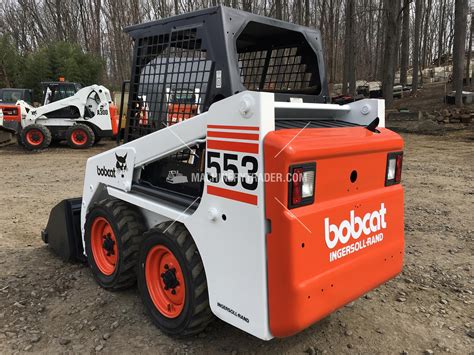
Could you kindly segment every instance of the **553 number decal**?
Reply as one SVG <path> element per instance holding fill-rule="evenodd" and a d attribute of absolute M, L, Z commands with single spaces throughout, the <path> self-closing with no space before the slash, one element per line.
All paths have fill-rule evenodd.
<path fill-rule="evenodd" d="M 258 172 L 258 160 L 253 156 L 246 155 L 238 157 L 240 155 L 229 153 L 223 153 L 212 151 L 207 151 L 207 165 L 210 170 L 207 175 L 208 182 L 219 183 L 221 179 L 227 185 L 232 187 L 240 184 L 244 189 L 251 190 L 255 190 L 258 185 L 258 177 L 256 173 Z"/>

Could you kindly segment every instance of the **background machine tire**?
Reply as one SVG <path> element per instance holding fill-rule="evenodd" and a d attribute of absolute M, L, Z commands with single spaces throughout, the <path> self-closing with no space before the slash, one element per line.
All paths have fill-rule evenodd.
<path fill-rule="evenodd" d="M 71 148 L 78 149 L 83 149 L 90 148 L 94 143 L 95 139 L 95 135 L 92 129 L 88 126 L 84 124 L 77 124 L 68 128 L 66 133 L 66 137 L 68 144 Z"/>
<path fill-rule="evenodd" d="M 135 284 L 139 246 L 145 230 L 145 224 L 141 215 L 134 207 L 122 201 L 111 198 L 107 198 L 94 205 L 86 217 L 85 232 L 85 244 L 88 262 L 96 280 L 102 288 L 115 290 L 127 288 Z"/>
<path fill-rule="evenodd" d="M 164 332 L 173 335 L 189 335 L 201 332 L 213 318 L 209 305 L 207 283 L 203 264 L 195 243 L 188 231 L 182 224 L 173 222 L 164 222 L 146 233 L 140 250 L 138 272 L 138 285 L 143 302 L 154 324 Z"/>
<path fill-rule="evenodd" d="M 46 126 L 39 124 L 31 124 L 22 129 L 21 134 L 21 143 L 26 149 L 31 150 L 39 150 L 47 148 L 51 144 L 52 138 L 51 132 Z"/>

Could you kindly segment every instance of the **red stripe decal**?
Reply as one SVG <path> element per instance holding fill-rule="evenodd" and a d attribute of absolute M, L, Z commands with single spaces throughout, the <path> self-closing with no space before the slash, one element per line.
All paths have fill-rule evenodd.
<path fill-rule="evenodd" d="M 257 205 L 258 200 L 258 196 L 241 192 L 226 189 L 218 187 L 207 185 L 207 194 L 213 195 L 237 201 L 254 205 Z"/>
<path fill-rule="evenodd" d="M 215 140 L 208 140 L 207 145 L 207 149 L 214 149 L 232 151 L 250 153 L 254 154 L 258 154 L 259 150 L 259 145 L 252 143 L 247 143 L 235 142 Z"/>
<path fill-rule="evenodd" d="M 258 131 L 259 129 L 259 127 L 251 126 L 240 126 L 222 125 L 209 125 L 206 127 L 213 129 L 222 129 L 241 130 L 245 130 Z"/>
<path fill-rule="evenodd" d="M 258 141 L 259 137 L 259 134 L 245 133 L 228 132 L 214 131 L 208 131 L 207 133 L 208 137 L 232 138 L 239 139 L 250 140 L 254 140 Z"/>

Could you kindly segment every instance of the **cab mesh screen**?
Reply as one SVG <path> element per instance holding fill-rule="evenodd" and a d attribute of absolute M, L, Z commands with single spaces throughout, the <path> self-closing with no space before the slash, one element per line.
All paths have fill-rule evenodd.
<path fill-rule="evenodd" d="M 238 66 L 242 83 L 249 90 L 286 93 L 313 94 L 319 94 L 321 90 L 317 58 L 315 53 L 302 34 L 281 28 L 254 22 L 250 22 L 237 39 Z"/>
<path fill-rule="evenodd" d="M 213 66 L 213 61 L 207 59 L 207 52 L 202 46 L 202 42 L 194 28 L 153 36 L 136 39 L 136 57 L 134 62 L 126 129 L 124 138 L 125 142 L 132 140 L 199 114 L 203 108 Z"/>

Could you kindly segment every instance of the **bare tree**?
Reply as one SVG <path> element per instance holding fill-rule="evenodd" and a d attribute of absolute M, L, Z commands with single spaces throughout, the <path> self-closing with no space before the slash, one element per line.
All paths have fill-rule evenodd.
<path fill-rule="evenodd" d="M 427 2 L 425 12 L 425 17 L 423 29 L 423 38 L 422 57 L 421 64 L 424 69 L 427 65 L 427 59 L 428 37 L 428 33 L 430 22 L 430 17 L 432 5 L 432 0 L 427 0 Z"/>
<path fill-rule="evenodd" d="M 474 15 L 473 9 L 471 9 L 471 21 L 469 35 L 469 41 L 467 57 L 466 70 L 466 80 L 468 80 L 468 84 L 472 89 L 473 83 L 471 76 L 471 69 L 470 71 L 471 65 L 472 44 L 473 39 L 474 25 L 474 18 L 473 13 Z"/>
<path fill-rule="evenodd" d="M 400 63 L 400 82 L 403 86 L 407 84 L 407 76 L 409 56 L 410 42 L 409 30 L 410 26 L 410 0 L 404 0 L 402 11 L 403 15 L 402 16 L 402 26 L 401 51 L 400 58 L 401 56 Z"/>
<path fill-rule="evenodd" d="M 350 0 L 346 0 L 345 21 L 345 35 L 344 52 L 343 75 L 343 80 L 342 93 L 344 94 L 348 93 L 355 94 L 355 34 L 355 18 L 354 1 Z"/>
<path fill-rule="evenodd" d="M 131 39 L 123 31 L 124 27 L 136 23 L 155 20 L 220 4 L 296 23 L 319 27 L 321 31 L 328 80 L 332 83 L 345 83 L 344 91 L 354 93 L 356 77 L 368 80 L 382 80 L 387 83 L 387 65 L 391 67 L 390 83 L 399 65 L 401 82 L 405 84 L 408 69 L 412 59 L 414 64 L 421 60 L 414 71 L 415 87 L 419 82 L 420 66 L 427 66 L 436 61 L 438 65 L 446 63 L 445 59 L 450 57 L 454 41 L 454 0 L 416 0 L 415 9 L 421 11 L 416 19 L 406 5 L 414 0 L 390 0 L 397 3 L 398 12 L 387 17 L 388 0 L 167 0 L 0 0 L 0 37 L 6 35 L 22 56 L 59 40 L 77 43 L 85 51 L 90 52 L 102 58 L 106 69 L 104 84 L 116 87 L 130 75 Z M 427 4 L 424 8 L 417 5 L 421 2 Z M 414 18 L 415 27 L 409 23 Z M 1 74 L 6 68 L 0 67 Z M 394 44 L 390 41 L 395 38 Z"/>
<path fill-rule="evenodd" d="M 393 99 L 394 72 L 395 56 L 396 35 L 397 29 L 397 10 L 399 6 L 398 4 L 399 0 L 384 0 L 386 32 L 385 33 L 385 43 L 383 61 L 383 65 L 382 88 L 383 96 L 388 107 L 392 103 Z"/>
<path fill-rule="evenodd" d="M 453 88 L 456 92 L 455 99 L 456 106 L 461 107 L 462 105 L 463 73 L 464 62 L 465 58 L 465 45 L 467 21 L 468 5 L 468 0 L 455 0 L 455 18 L 453 52 Z"/>
<path fill-rule="evenodd" d="M 412 79 L 412 93 L 415 94 L 417 93 L 419 80 L 418 76 L 419 66 L 420 38 L 420 32 L 422 17 L 422 12 L 421 14 L 422 6 L 422 0 L 415 0 L 415 26 L 414 33 L 413 56 L 412 60 L 413 62 L 412 68 L 413 66 Z"/>

